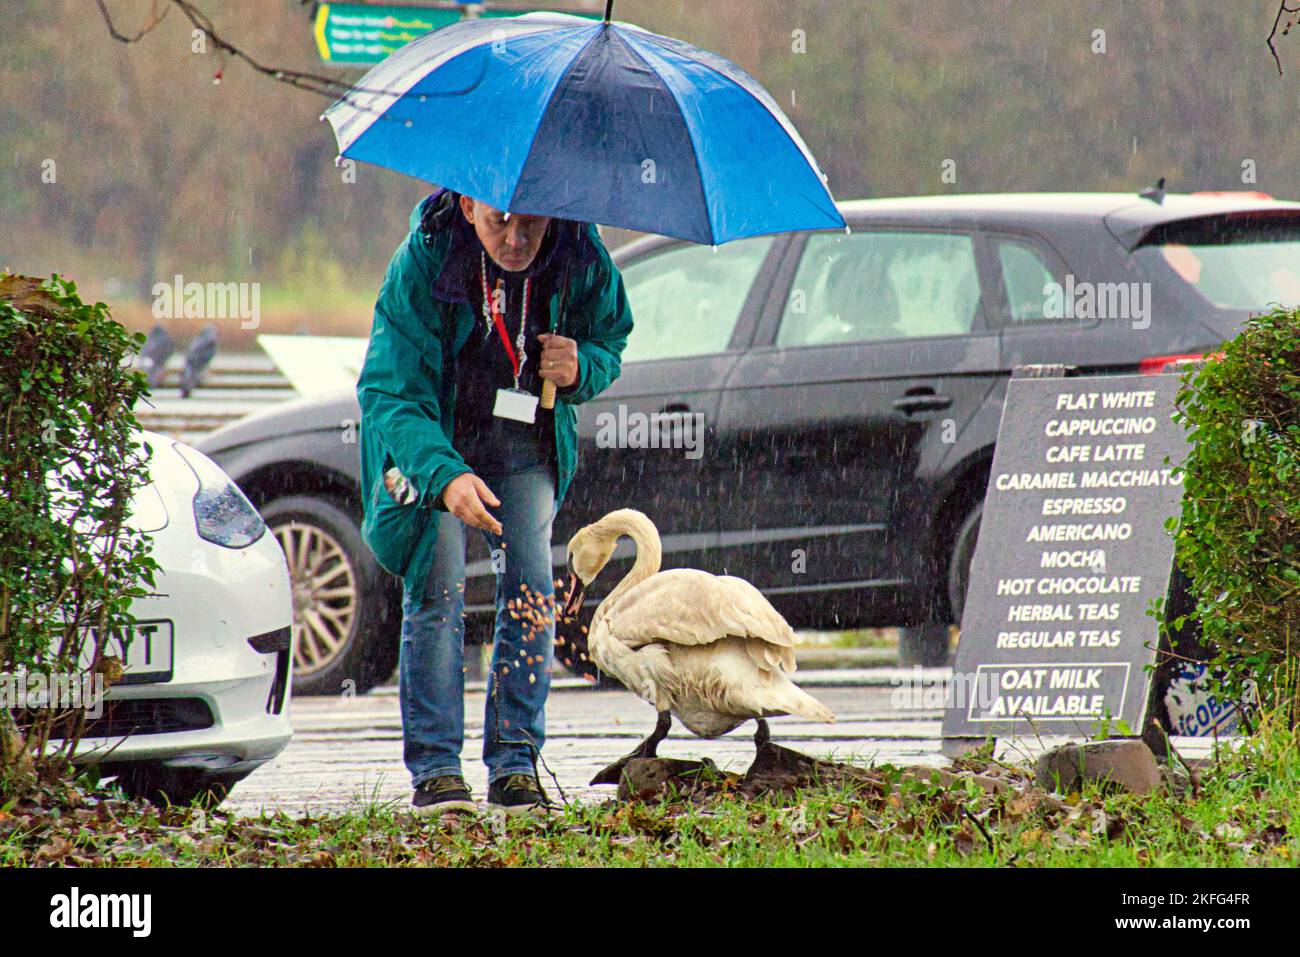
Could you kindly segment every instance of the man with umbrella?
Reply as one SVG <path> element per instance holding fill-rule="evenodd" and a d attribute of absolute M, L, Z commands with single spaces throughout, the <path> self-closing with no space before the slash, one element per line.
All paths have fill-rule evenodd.
<path fill-rule="evenodd" d="M 479 528 L 488 543 L 496 576 L 496 619 L 482 753 L 489 772 L 488 802 L 514 811 L 548 803 L 536 774 L 537 753 L 542 748 L 554 633 L 551 528 L 576 469 L 575 406 L 598 395 L 616 379 L 632 320 L 621 278 L 593 226 L 549 217 L 511 214 L 445 189 L 420 202 L 411 216 L 411 231 L 392 259 L 377 301 L 370 342 L 358 386 L 362 415 L 363 535 L 382 566 L 403 578 L 404 592 L 399 672 L 405 762 L 412 775 L 417 814 L 475 808 L 461 773 L 460 754 L 463 744 L 465 527 Z M 554 403 L 542 399 L 545 382 L 554 383 Z"/>
<path fill-rule="evenodd" d="M 472 806 L 459 774 L 461 704 L 459 598 L 464 523 L 483 529 L 505 561 L 498 575 L 497 627 L 485 746 L 493 799 L 512 807 L 542 801 L 541 784 L 524 780 L 541 742 L 551 626 L 534 633 L 536 604 L 551 601 L 548 502 L 559 507 L 574 473 L 574 406 L 598 394 L 616 378 L 631 320 L 619 275 L 588 221 L 715 245 L 768 233 L 846 227 L 811 152 L 770 94 L 738 66 L 715 53 L 611 19 L 613 0 L 607 0 L 603 22 L 551 13 L 466 21 L 420 36 L 378 64 L 326 112 L 343 158 L 359 160 L 452 188 L 416 209 L 411 234 L 389 267 L 361 380 L 364 533 L 382 566 L 403 576 L 406 593 L 401 666 L 406 755 L 420 808 Z M 541 339 L 535 323 L 544 317 L 556 335 Z M 506 217 L 502 209 L 537 214 Z"/>

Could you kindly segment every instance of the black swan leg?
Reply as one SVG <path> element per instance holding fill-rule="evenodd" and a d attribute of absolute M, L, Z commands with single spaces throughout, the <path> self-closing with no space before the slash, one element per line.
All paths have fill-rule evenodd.
<path fill-rule="evenodd" d="M 743 778 L 743 783 L 755 793 L 796 786 L 820 780 L 830 771 L 845 768 L 772 743 L 769 726 L 765 719 L 758 718 L 754 739 L 756 750 L 754 761 Z"/>
<path fill-rule="evenodd" d="M 780 763 L 780 752 L 784 750 L 772 744 L 769 726 L 765 718 L 755 718 L 757 726 L 754 736 L 755 756 L 747 775 L 753 775 L 770 769 Z"/>
<path fill-rule="evenodd" d="M 666 738 L 671 726 L 671 714 L 667 710 L 658 713 L 658 720 L 654 731 L 633 751 L 602 770 L 590 781 L 590 785 L 605 784 L 618 785 L 628 762 L 636 758 L 648 758 L 657 757 L 657 745 Z"/>

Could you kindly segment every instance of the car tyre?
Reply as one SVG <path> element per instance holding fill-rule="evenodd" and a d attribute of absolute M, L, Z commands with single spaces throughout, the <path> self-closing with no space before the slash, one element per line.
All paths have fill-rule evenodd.
<path fill-rule="evenodd" d="M 400 607 L 396 585 L 381 569 L 361 537 L 358 520 L 338 500 L 297 494 L 272 500 L 261 508 L 262 516 L 284 550 L 289 567 L 294 607 L 294 695 L 333 695 L 365 692 L 390 678 L 397 663 Z"/>
<path fill-rule="evenodd" d="M 955 538 L 948 569 L 947 591 L 948 605 L 953 623 L 960 625 L 970 578 L 971 565 L 978 537 L 983 510 L 983 503 L 979 502 L 972 508 L 960 526 Z"/>
<path fill-rule="evenodd" d="M 942 622 L 931 622 L 919 626 L 899 628 L 899 639 L 898 663 L 900 667 L 939 667 L 948 663 L 950 640 L 950 625 Z"/>

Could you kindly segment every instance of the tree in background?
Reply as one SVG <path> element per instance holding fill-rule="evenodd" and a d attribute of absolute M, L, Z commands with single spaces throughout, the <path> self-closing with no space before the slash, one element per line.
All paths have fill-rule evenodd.
<path fill-rule="evenodd" d="M 616 16 L 718 50 L 755 75 L 782 103 L 820 160 L 838 197 L 1015 190 L 1135 190 L 1165 175 L 1173 189 L 1263 189 L 1285 194 L 1300 177 L 1300 144 L 1290 83 L 1280 78 L 1264 43 L 1271 11 L 1248 4 L 1049 0 L 935 0 L 922 4 L 891 0 L 716 0 L 710 4 L 617 0 Z M 333 139 L 318 118 L 330 95 L 361 74 L 320 64 L 311 39 L 310 6 L 298 1 L 102 0 L 120 33 L 131 39 L 155 9 L 174 9 L 137 43 L 116 43 L 86 0 L 14 0 L 6 10 L 11 27 L 0 35 L 0 154 L 7 201 L 0 206 L 3 261 L 35 270 L 74 252 L 103 276 L 131 273 L 133 294 L 178 272 L 230 281 L 288 282 L 304 293 L 342 281 L 373 294 L 413 204 L 429 186 L 365 166 L 337 169 Z M 248 53 L 272 74 L 317 92 L 305 93 L 256 73 L 214 40 Z M 198 35 L 183 9 L 200 11 L 215 33 Z M 57 182 L 45 182 L 47 160 L 56 163 Z M 1279 42 L 1292 15 L 1279 12 Z"/>

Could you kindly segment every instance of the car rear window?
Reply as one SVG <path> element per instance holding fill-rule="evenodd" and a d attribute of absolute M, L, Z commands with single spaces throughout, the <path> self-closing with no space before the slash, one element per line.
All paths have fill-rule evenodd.
<path fill-rule="evenodd" d="M 1132 255 L 1136 265 L 1186 284 L 1210 304 L 1221 309 L 1260 312 L 1277 303 L 1290 308 L 1300 307 L 1300 216 L 1217 217 L 1167 224 L 1148 234 Z"/>
<path fill-rule="evenodd" d="M 1005 238 L 995 238 L 998 262 L 1006 294 L 1004 321 L 1012 325 L 1045 322 L 1061 322 L 1060 317 L 1049 315 L 1047 289 L 1057 278 L 1042 252 L 1029 242 Z"/>

